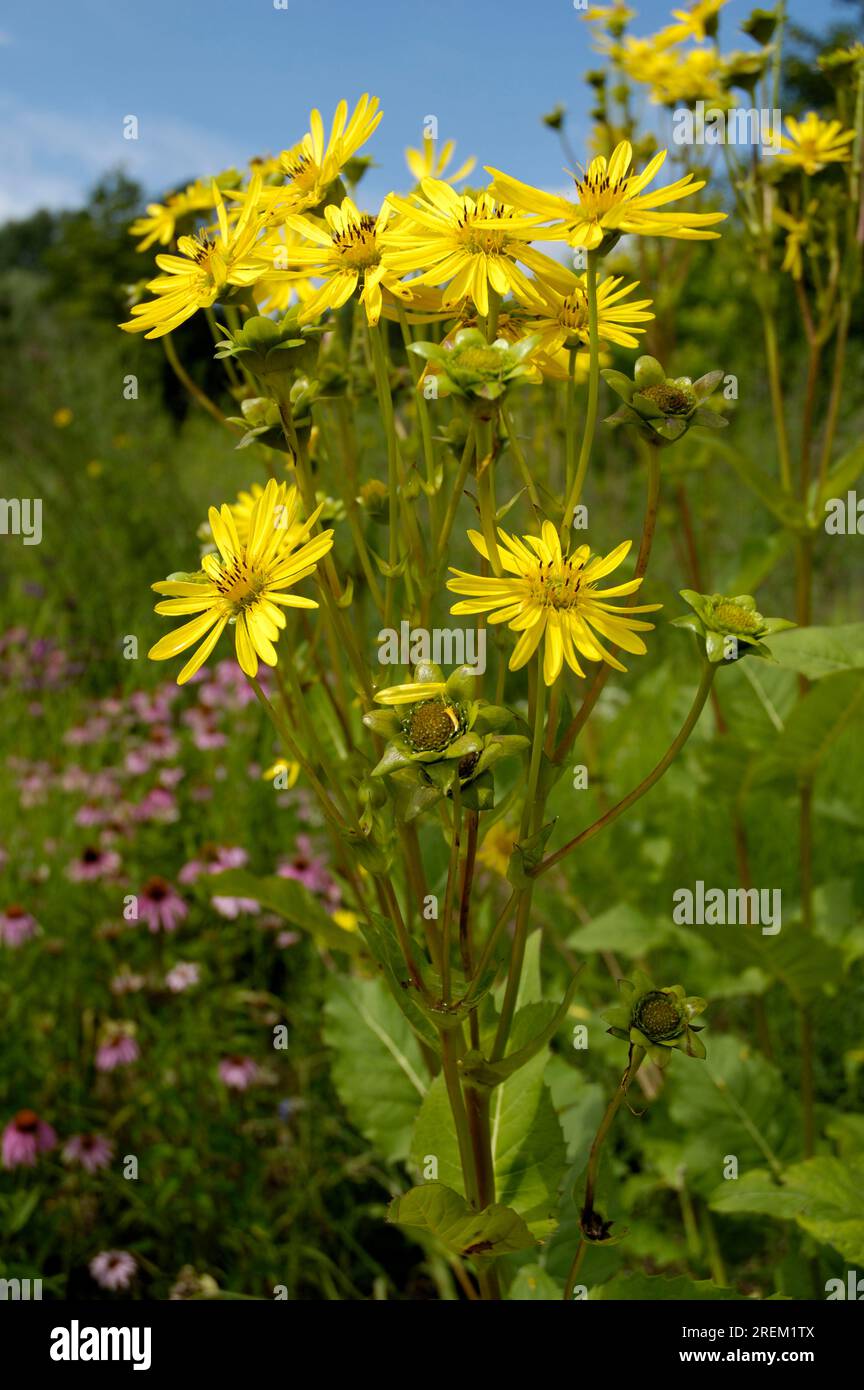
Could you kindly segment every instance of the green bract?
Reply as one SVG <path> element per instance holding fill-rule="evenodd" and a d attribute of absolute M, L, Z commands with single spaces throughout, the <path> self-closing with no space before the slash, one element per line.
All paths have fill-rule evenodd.
<path fill-rule="evenodd" d="M 528 738 L 503 732 L 515 722 L 512 712 L 475 697 L 479 676 L 469 666 L 458 666 L 446 680 L 439 665 L 423 662 L 415 665 L 412 683 L 392 688 L 398 695 L 387 703 L 397 707 L 372 711 L 363 716 L 365 725 L 389 741 L 372 777 L 391 775 L 411 790 L 406 816 L 410 819 L 452 792 L 457 777 L 464 804 L 478 810 L 488 809 L 494 803 L 494 785 L 490 770 L 499 759 L 519 753 L 528 745 Z"/>
<path fill-rule="evenodd" d="M 642 435 L 655 445 L 671 443 L 683 436 L 693 424 L 722 429 L 728 422 L 721 416 L 703 405 L 723 379 L 723 371 L 715 370 L 694 381 L 687 377 L 667 378 L 664 369 L 656 358 L 641 355 L 636 361 L 633 380 L 620 371 L 605 369 L 602 374 L 607 383 L 625 402 L 605 422 L 613 425 L 624 424 L 636 427 Z"/>
<path fill-rule="evenodd" d="M 772 660 L 770 651 L 762 642 L 763 638 L 796 626 L 794 622 L 781 618 L 765 618 L 756 609 L 755 599 L 749 595 L 728 596 L 720 594 L 707 595 L 683 589 L 680 594 L 695 612 L 673 619 L 672 625 L 691 630 L 704 641 L 708 658 L 712 663 L 733 662 L 748 654 Z"/>
<path fill-rule="evenodd" d="M 317 355 L 317 346 L 315 339 L 323 330 L 321 326 L 299 325 L 297 320 L 298 308 L 294 307 L 279 321 L 263 316 L 252 316 L 246 319 L 242 327 L 228 332 L 226 338 L 217 343 L 216 359 L 236 358 L 261 381 L 278 383 L 284 386 L 299 371 L 308 371 L 314 368 Z"/>
<path fill-rule="evenodd" d="M 643 1049 L 659 1068 L 667 1065 L 674 1047 L 690 1056 L 702 1059 L 707 1055 L 704 1045 L 696 1035 L 701 1029 L 701 1025 L 693 1025 L 691 1020 L 703 1012 L 707 1005 L 701 997 L 687 997 L 681 985 L 659 988 L 642 971 L 633 971 L 632 979 L 619 981 L 622 1002 L 601 1015 L 610 1025 L 608 1033 Z"/>
<path fill-rule="evenodd" d="M 512 384 L 536 384 L 542 381 L 540 369 L 526 360 L 539 343 L 538 335 L 527 336 L 514 345 L 501 337 L 490 344 L 478 328 L 464 328 L 457 332 L 449 345 L 426 342 L 413 343 L 410 350 L 431 363 L 440 396 L 453 394 L 490 401 L 499 399 Z"/>

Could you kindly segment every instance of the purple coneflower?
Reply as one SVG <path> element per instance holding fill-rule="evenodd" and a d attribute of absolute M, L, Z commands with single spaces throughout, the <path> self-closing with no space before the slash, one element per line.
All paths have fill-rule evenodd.
<path fill-rule="evenodd" d="M 231 1055 L 221 1059 L 218 1065 L 218 1074 L 223 1083 L 231 1089 L 245 1090 L 258 1078 L 258 1065 L 250 1056 Z"/>
<path fill-rule="evenodd" d="M 2 1140 L 2 1158 L 3 1166 L 10 1169 L 19 1166 L 34 1166 L 38 1154 L 54 1148 L 57 1142 L 57 1135 L 53 1128 L 41 1119 L 37 1113 L 29 1109 L 22 1109 L 16 1114 L 3 1131 Z"/>
<path fill-rule="evenodd" d="M 92 1277 L 101 1288 L 113 1291 L 125 1290 L 130 1284 L 136 1272 L 137 1264 L 133 1255 L 126 1251 L 111 1250 L 100 1252 L 89 1261 L 89 1269 Z"/>
<path fill-rule="evenodd" d="M 112 850 L 105 850 L 92 846 L 87 846 L 82 852 L 79 858 L 71 863 L 67 868 L 67 874 L 70 879 L 77 882 L 90 881 L 109 876 L 117 872 L 121 863 L 119 854 Z"/>
<path fill-rule="evenodd" d="M 339 889 L 329 874 L 326 862 L 322 857 L 315 855 L 311 838 L 307 835 L 299 834 L 295 841 L 295 855 L 289 860 L 282 861 L 277 868 L 278 876 L 296 880 L 312 892 L 321 895 L 331 901 L 338 901 L 340 897 Z"/>
<path fill-rule="evenodd" d="M 144 885 L 137 896 L 138 917 L 147 923 L 151 933 L 157 933 L 160 929 L 172 933 L 187 915 L 188 910 L 186 904 L 171 884 L 166 879 L 153 875 Z"/>
<path fill-rule="evenodd" d="M 19 904 L 10 904 L 0 914 L 0 942 L 11 948 L 18 947 L 25 941 L 36 935 L 38 931 L 38 925 L 34 917 Z"/>
<path fill-rule="evenodd" d="M 68 1162 L 78 1164 L 88 1172 L 92 1173 L 109 1165 L 114 1153 L 114 1143 L 106 1137 L 91 1133 L 84 1133 L 70 1138 L 63 1147 L 63 1157 Z"/>
<path fill-rule="evenodd" d="M 134 1036 L 134 1025 L 123 1023 L 110 1025 L 105 1029 L 102 1041 L 97 1049 L 95 1061 L 96 1068 L 101 1071 L 110 1071 L 124 1065 L 128 1065 L 136 1061 L 140 1055 L 140 1048 Z"/>
<path fill-rule="evenodd" d="M 218 874 L 232 868 L 244 867 L 248 859 L 247 851 L 239 847 L 225 847 L 207 843 L 201 847 L 198 858 L 188 862 L 181 870 L 178 876 L 181 883 L 186 884 L 193 882 L 203 874 Z"/>
<path fill-rule="evenodd" d="M 179 993 L 199 983 L 200 975 L 198 964 L 189 962 L 179 962 L 166 974 L 165 983 L 171 992 Z"/>

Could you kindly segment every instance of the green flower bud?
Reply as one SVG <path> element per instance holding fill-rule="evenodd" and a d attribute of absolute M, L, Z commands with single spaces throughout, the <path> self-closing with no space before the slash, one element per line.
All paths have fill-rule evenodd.
<path fill-rule="evenodd" d="M 771 660 L 770 650 L 760 640 L 795 626 L 794 622 L 781 618 L 765 618 L 756 608 L 755 599 L 750 595 L 728 596 L 720 594 L 707 595 L 684 589 L 680 594 L 694 611 L 674 620 L 672 625 L 693 631 L 705 644 L 708 659 L 713 663 L 729 663 L 749 654 Z"/>
<path fill-rule="evenodd" d="M 668 445 L 684 435 L 693 424 L 722 429 L 728 422 L 716 412 L 703 405 L 723 379 L 722 370 L 710 372 L 694 382 L 688 377 L 668 378 L 661 363 L 651 356 L 643 355 L 637 359 L 632 380 L 619 371 L 605 369 L 602 374 L 607 383 L 625 403 L 605 421 L 614 426 L 623 424 L 635 427 L 643 437 L 656 446 Z"/>
<path fill-rule="evenodd" d="M 601 1015 L 610 1025 L 608 1032 L 635 1047 L 644 1048 L 651 1060 L 661 1067 L 668 1065 L 672 1049 L 678 1049 L 690 1056 L 703 1059 L 706 1055 L 705 1046 L 697 1036 L 702 1027 L 691 1022 L 708 1006 L 703 998 L 686 996 L 682 985 L 659 988 L 642 971 L 635 971 L 631 980 L 619 981 L 622 1002 Z"/>
<path fill-rule="evenodd" d="M 478 327 L 457 330 L 451 342 L 442 343 L 420 342 L 412 344 L 410 350 L 427 361 L 425 375 L 435 376 L 439 396 L 454 394 L 480 401 L 496 401 L 514 384 L 536 384 L 542 381 L 541 370 L 527 360 L 539 342 L 537 335 L 526 337 L 514 344 L 501 337 L 490 344 Z"/>

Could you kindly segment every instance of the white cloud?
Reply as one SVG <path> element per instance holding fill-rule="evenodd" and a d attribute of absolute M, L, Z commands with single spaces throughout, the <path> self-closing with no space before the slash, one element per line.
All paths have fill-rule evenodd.
<path fill-rule="evenodd" d="M 0 164 L 4 169 L 4 186 L 0 194 L 0 218 L 23 217 L 41 207 L 58 208 L 79 205 L 94 182 L 108 170 L 120 167 L 152 194 L 159 194 L 184 179 L 215 173 L 237 161 L 244 162 L 244 152 L 227 136 L 174 118 L 124 111 L 98 116 L 77 117 L 50 110 L 24 107 L 7 98 L 0 99 Z M 124 117 L 136 114 L 139 123 L 137 140 L 123 139 Z"/>

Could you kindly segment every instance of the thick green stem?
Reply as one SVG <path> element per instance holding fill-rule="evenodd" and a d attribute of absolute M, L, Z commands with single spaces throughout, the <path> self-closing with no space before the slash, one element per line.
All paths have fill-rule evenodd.
<path fill-rule="evenodd" d="M 598 252 L 588 251 L 587 286 L 589 313 L 589 350 L 590 354 L 587 409 L 579 458 L 574 479 L 567 479 L 567 492 L 561 530 L 562 544 L 568 539 L 570 526 L 575 508 L 579 502 L 590 458 L 596 426 L 599 396 L 599 354 L 597 280 Z M 572 387 L 568 380 L 568 392 L 572 396 Z"/>
<path fill-rule="evenodd" d="M 491 1057 L 492 1061 L 501 1060 L 505 1053 L 517 1001 L 529 926 L 533 887 L 530 883 L 519 890 L 519 902 L 508 974 L 499 1022 Z M 535 658 L 534 721 L 529 776 L 520 829 L 520 839 L 524 839 L 538 829 L 543 812 L 544 799 L 539 789 L 539 777 L 543 754 L 546 687 L 543 678 L 542 659 L 539 655 Z"/>

